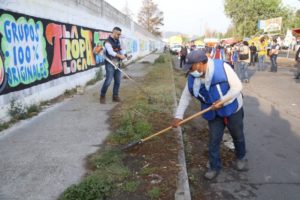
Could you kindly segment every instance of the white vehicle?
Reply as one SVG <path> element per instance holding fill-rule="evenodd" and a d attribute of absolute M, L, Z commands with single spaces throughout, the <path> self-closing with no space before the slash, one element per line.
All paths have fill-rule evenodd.
<path fill-rule="evenodd" d="M 172 44 L 171 46 L 170 44 L 170 49 L 171 53 L 176 54 L 178 54 L 179 53 L 181 49 L 181 45 L 179 44 Z"/>

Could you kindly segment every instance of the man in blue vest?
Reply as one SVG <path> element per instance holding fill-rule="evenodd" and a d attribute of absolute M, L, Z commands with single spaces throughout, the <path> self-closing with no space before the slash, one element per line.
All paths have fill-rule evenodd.
<path fill-rule="evenodd" d="M 190 101 L 193 97 L 201 102 L 201 110 L 213 105 L 213 110 L 212 110 L 202 115 L 208 121 L 209 129 L 209 170 L 205 173 L 204 177 L 210 180 L 214 179 L 218 174 L 221 168 L 220 147 L 225 127 L 226 125 L 234 141 L 236 160 L 236 169 L 242 171 L 246 169 L 246 161 L 245 156 L 246 152 L 243 125 L 243 119 L 244 115 L 243 106 L 243 101 L 241 92 L 242 88 L 242 84 L 238 77 L 231 67 L 230 65 L 219 59 L 208 59 L 204 51 L 196 50 L 187 55 L 187 63 L 184 67 L 189 70 L 189 72 L 186 85 L 184 89 L 174 118 L 172 123 L 173 127 L 178 127 L 179 122 L 182 121 L 184 113 Z M 223 105 L 215 105 L 220 101 L 228 98 L 232 99 Z"/>
<path fill-rule="evenodd" d="M 105 61 L 105 63 L 106 77 L 101 89 L 100 94 L 100 103 L 105 105 L 106 101 L 106 100 L 105 96 L 108 88 L 112 80 L 114 78 L 113 95 L 112 100 L 115 102 L 120 102 L 119 91 L 119 89 L 121 81 L 121 74 L 120 70 L 116 69 L 115 68 L 114 66 L 107 61 Z M 113 61 L 119 68 L 120 66 L 119 65 L 120 61 L 125 59 L 126 57 L 125 51 L 121 49 L 121 45 L 119 39 L 121 35 L 121 31 L 123 31 L 118 27 L 114 27 L 112 31 L 112 33 L 105 42 L 105 53 L 106 57 Z"/>

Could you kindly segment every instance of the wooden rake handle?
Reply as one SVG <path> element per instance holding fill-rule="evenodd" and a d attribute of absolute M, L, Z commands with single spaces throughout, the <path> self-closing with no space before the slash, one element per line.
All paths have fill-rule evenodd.
<path fill-rule="evenodd" d="M 201 115 L 211 110 L 212 110 L 213 106 L 211 106 L 201 111 L 196 113 L 189 117 L 184 119 L 180 122 L 179 123 L 178 125 L 181 125 Z M 143 139 L 141 139 L 141 142 L 144 142 L 152 138 L 157 136 L 170 130 L 174 127 L 170 126 L 166 128 L 147 137 Z M 223 104 L 231 100 L 231 98 L 226 98 L 228 99 L 225 99 L 219 102 L 214 106 L 217 106 Z"/>

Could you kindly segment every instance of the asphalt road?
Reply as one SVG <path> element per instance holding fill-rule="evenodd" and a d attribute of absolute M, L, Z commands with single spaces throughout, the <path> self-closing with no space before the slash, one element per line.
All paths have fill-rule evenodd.
<path fill-rule="evenodd" d="M 210 182 L 210 187 L 217 195 L 218 199 L 248 199 L 271 200 L 294 200 L 299 199 L 300 193 L 300 108 L 300 81 L 293 80 L 293 69 L 279 66 L 278 73 L 267 72 L 257 72 L 255 67 L 250 67 L 249 72 L 251 76 L 250 83 L 243 85 L 245 117 L 245 133 L 247 149 L 248 171 L 244 172 L 238 172 L 232 168 L 223 169 L 217 179 Z"/>

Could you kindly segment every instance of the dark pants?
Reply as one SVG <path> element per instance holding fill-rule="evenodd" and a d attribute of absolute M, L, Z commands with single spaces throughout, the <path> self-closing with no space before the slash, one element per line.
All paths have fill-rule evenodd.
<path fill-rule="evenodd" d="M 101 89 L 100 94 L 101 96 L 105 96 L 108 88 L 109 87 L 112 80 L 113 79 L 114 79 L 113 94 L 113 96 L 118 96 L 119 94 L 119 89 L 121 81 L 121 72 L 117 69 L 113 68 L 115 67 L 109 63 L 105 63 L 106 77 Z"/>
<path fill-rule="evenodd" d="M 298 79 L 300 78 L 300 62 L 298 62 L 300 61 L 296 62 L 295 66 L 296 68 L 295 78 Z"/>
<path fill-rule="evenodd" d="M 208 121 L 210 135 L 209 140 L 209 158 L 210 168 L 213 170 L 219 171 L 221 168 L 220 147 L 224 132 L 225 125 L 223 117 L 216 117 L 215 119 Z M 243 122 L 244 114 L 243 108 L 242 108 L 237 112 L 235 113 L 228 117 L 227 116 L 228 122 L 227 127 L 233 139 L 233 141 L 235 148 L 235 154 L 237 159 L 243 159 L 245 156 L 246 152 L 245 143 Z"/>
<path fill-rule="evenodd" d="M 250 65 L 253 65 L 254 66 L 256 62 L 256 53 L 251 53 L 251 60 Z"/>
<path fill-rule="evenodd" d="M 182 56 L 184 55 L 180 56 L 180 68 L 182 68 L 182 64 L 185 65 L 186 61 L 186 56 Z"/>
<path fill-rule="evenodd" d="M 273 54 L 273 56 L 272 54 L 270 58 L 271 60 L 271 70 L 269 71 L 273 72 L 277 72 L 277 55 Z"/>

